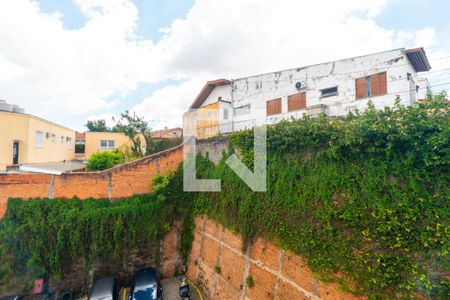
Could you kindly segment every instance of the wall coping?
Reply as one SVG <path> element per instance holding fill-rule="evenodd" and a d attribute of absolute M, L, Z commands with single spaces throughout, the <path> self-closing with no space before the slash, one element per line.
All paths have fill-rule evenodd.
<path fill-rule="evenodd" d="M 117 165 L 109 169 L 98 171 L 71 172 L 62 174 L 63 176 L 78 175 L 92 175 L 96 174 L 101 175 L 105 175 L 118 172 L 132 168 L 143 163 L 147 163 L 169 154 L 177 151 L 184 146 L 181 143 L 180 145 L 149 155 L 136 160 Z"/>

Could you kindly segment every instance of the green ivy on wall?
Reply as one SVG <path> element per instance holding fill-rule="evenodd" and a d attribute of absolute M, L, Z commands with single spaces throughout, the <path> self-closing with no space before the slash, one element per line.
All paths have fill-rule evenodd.
<path fill-rule="evenodd" d="M 216 166 L 205 157 L 197 156 L 198 178 L 222 178 L 222 193 L 183 193 L 183 174 L 181 166 L 177 172 L 156 177 L 153 181 L 154 192 L 146 196 L 133 197 L 113 203 L 107 200 L 62 200 L 38 199 L 27 201 L 10 199 L 6 216 L 0 223 L 0 282 L 6 282 L 11 274 L 19 276 L 27 273 L 64 276 L 64 265 L 82 257 L 89 263 L 103 254 L 123 255 L 120 249 L 131 248 L 143 241 L 159 242 L 174 220 L 182 220 L 183 226 L 180 248 L 183 258 L 187 260 L 193 238 L 193 214 L 204 214 L 237 231 L 249 242 L 259 235 L 275 240 L 280 246 L 304 257 L 312 269 L 321 279 L 338 281 L 344 289 L 376 299 L 413 298 L 416 292 L 437 299 L 448 299 L 450 288 L 446 275 L 449 271 L 450 159 L 450 104 L 443 101 L 433 101 L 406 107 L 398 106 L 380 111 L 370 106 L 366 112 L 352 114 L 345 118 L 328 119 L 324 117 L 285 121 L 268 128 L 268 188 L 266 192 L 252 192 L 223 161 Z M 249 130 L 230 134 L 230 152 L 237 148 L 247 166 L 253 167 L 253 132 Z"/>
<path fill-rule="evenodd" d="M 268 190 L 263 193 L 252 192 L 223 162 L 214 167 L 204 158 L 199 158 L 200 169 L 209 178 L 219 178 L 223 180 L 221 193 L 200 193 L 196 201 L 196 212 L 206 214 L 228 227 L 237 228 L 247 241 L 262 236 L 276 240 L 281 247 L 288 249 L 306 258 L 310 266 L 322 279 L 339 281 L 345 289 L 374 298 L 410 297 L 416 290 L 430 297 L 445 299 L 450 293 L 450 285 L 443 275 L 448 273 L 450 194 L 450 112 L 448 103 L 436 101 L 415 105 L 407 108 L 397 105 L 394 109 L 375 110 L 372 104 L 366 112 L 353 114 L 345 118 L 329 119 L 325 118 L 284 121 L 268 128 Z M 230 138 L 233 146 L 239 149 L 245 163 L 251 167 L 253 159 L 253 131 L 249 130 L 233 133 Z M 339 273 L 344 277 L 333 276 Z"/>

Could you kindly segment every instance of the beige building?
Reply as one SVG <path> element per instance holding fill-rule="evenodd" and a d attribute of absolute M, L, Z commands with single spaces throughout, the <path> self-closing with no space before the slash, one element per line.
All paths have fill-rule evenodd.
<path fill-rule="evenodd" d="M 10 166 L 16 166 L 24 164 L 70 161 L 74 159 L 75 155 L 74 147 L 75 135 L 75 131 L 35 116 L 23 113 L 22 109 L 12 111 L 0 110 L 0 172 L 4 171 Z M 1 105 L 7 105 L 3 100 Z"/>
<path fill-rule="evenodd" d="M 128 149 L 129 150 L 131 146 L 131 142 L 129 137 L 122 133 L 116 132 L 91 132 L 89 131 L 85 133 L 84 141 L 85 139 L 85 148 L 84 159 L 88 160 L 91 156 L 93 154 L 97 152 L 107 150 L 111 151 L 115 149 L 120 149 L 124 150 Z M 144 148 L 145 144 L 145 139 L 141 136 L 141 144 Z"/>

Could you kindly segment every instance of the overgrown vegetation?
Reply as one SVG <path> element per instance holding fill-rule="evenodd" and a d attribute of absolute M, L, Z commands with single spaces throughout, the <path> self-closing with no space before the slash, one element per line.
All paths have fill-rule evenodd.
<path fill-rule="evenodd" d="M 254 193 L 222 162 L 217 167 L 201 157 L 200 177 L 222 179 L 222 193 L 201 193 L 196 202 L 196 212 L 208 215 L 226 226 L 237 228 L 247 241 L 261 235 L 278 241 L 279 245 L 307 258 L 311 268 L 325 280 L 338 280 L 345 289 L 376 298 L 410 297 L 415 290 L 429 296 L 444 299 L 449 295 L 450 287 L 445 277 L 448 271 L 450 195 L 449 185 L 450 157 L 450 117 L 449 104 L 440 100 L 405 108 L 400 106 L 378 112 L 372 106 L 363 114 L 353 114 L 344 119 L 309 118 L 281 123 L 268 128 L 268 190 L 264 193 Z M 251 166 L 253 158 L 253 131 L 244 131 L 232 134 L 231 141 L 240 151 L 246 164 Z"/>
<path fill-rule="evenodd" d="M 157 188 L 148 195 L 134 197 L 115 202 L 105 199 L 35 199 L 24 201 L 17 199 L 9 199 L 7 215 L 0 221 L 0 292 L 13 288 L 29 288 L 31 283 L 35 278 L 42 277 L 63 278 L 70 274 L 73 262 L 84 261 L 85 273 L 89 271 L 93 262 L 104 257 L 115 258 L 119 263 L 126 259 L 131 250 L 145 243 L 149 243 L 158 248 L 164 235 L 172 226 L 174 219 L 182 220 L 182 216 L 186 215 L 185 209 L 190 207 L 189 199 L 180 196 L 178 183 L 182 181 L 179 174 L 168 173 L 160 176 L 159 181 L 163 183 L 164 189 L 155 180 L 152 185 Z M 164 201 L 169 194 L 181 197 L 171 197 L 170 201 Z M 169 177 L 174 178 L 169 187 Z"/>
<path fill-rule="evenodd" d="M 123 247 L 131 248 L 140 241 L 151 240 L 159 241 L 174 219 L 180 219 L 184 224 L 181 244 L 182 256 L 187 259 L 193 237 L 193 214 L 204 214 L 227 226 L 238 230 L 248 243 L 259 235 L 277 241 L 281 247 L 288 249 L 306 258 L 311 268 L 324 280 L 337 280 L 345 289 L 377 299 L 410 298 L 417 292 L 438 299 L 448 299 L 450 288 L 446 275 L 449 271 L 448 252 L 449 248 L 450 180 L 450 116 L 449 103 L 442 101 L 432 101 L 405 108 L 400 106 L 377 112 L 372 106 L 366 113 L 357 113 L 341 119 L 311 118 L 280 123 L 268 128 L 268 190 L 262 194 L 253 192 L 222 162 L 215 166 L 206 157 L 197 157 L 198 178 L 222 178 L 222 193 L 183 193 L 182 171 L 155 178 L 153 182 L 154 192 L 146 197 L 135 197 L 112 204 L 105 200 L 34 200 L 28 201 L 10 200 L 6 217 L 0 223 L 0 280 L 7 281 L 12 273 L 23 274 L 29 271 L 39 275 L 64 274 L 64 266 L 75 259 L 82 258 L 89 262 L 106 253 L 118 255 Z M 230 139 L 233 147 L 238 149 L 247 165 L 251 167 L 253 159 L 253 131 L 232 133 Z M 251 277 L 245 280 L 250 288 L 254 283 Z"/>
<path fill-rule="evenodd" d="M 86 166 L 87 170 L 92 171 L 98 171 L 108 169 L 113 167 L 119 164 L 124 161 L 123 160 L 124 156 L 120 152 L 114 151 L 100 151 L 91 155 L 91 156 L 87 162 Z"/>

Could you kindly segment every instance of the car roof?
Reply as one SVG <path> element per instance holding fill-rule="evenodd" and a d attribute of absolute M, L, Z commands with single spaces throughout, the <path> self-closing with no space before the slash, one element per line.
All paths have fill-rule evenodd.
<path fill-rule="evenodd" d="M 90 294 L 89 299 L 97 299 L 106 297 L 110 296 L 112 297 L 114 293 L 114 290 L 115 278 L 111 276 L 109 277 L 105 277 L 97 280 L 94 285 L 92 289 Z"/>
<path fill-rule="evenodd" d="M 156 270 L 153 268 L 147 268 L 139 270 L 135 273 L 134 278 L 134 286 L 136 287 L 140 287 L 150 285 L 152 285 L 157 282 L 157 277 Z"/>
<path fill-rule="evenodd" d="M 17 294 L 18 295 L 10 295 L 2 297 L 0 297 L 0 300 L 14 300 L 22 298 L 22 296 Z"/>

